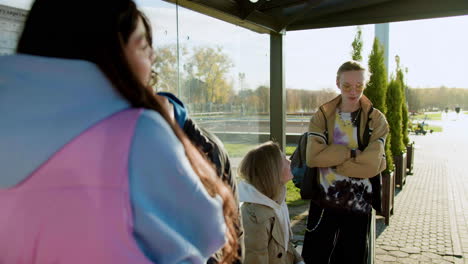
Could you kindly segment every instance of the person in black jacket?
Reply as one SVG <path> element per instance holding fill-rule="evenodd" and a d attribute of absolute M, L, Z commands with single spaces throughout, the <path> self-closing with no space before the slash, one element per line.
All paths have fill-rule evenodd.
<path fill-rule="evenodd" d="M 234 196 L 236 200 L 236 204 L 239 206 L 236 180 L 233 177 L 229 156 L 222 142 L 217 136 L 206 129 L 197 125 L 195 121 L 189 117 L 186 109 L 183 103 L 173 94 L 166 92 L 160 92 L 156 94 L 161 97 L 169 109 L 173 108 L 173 111 L 169 111 L 171 114 L 171 118 L 180 126 L 191 141 L 205 156 L 214 166 L 218 176 L 222 180 L 231 187 Z M 239 209 L 239 220 L 237 224 L 239 250 L 238 248 L 239 258 L 234 263 L 238 264 L 242 263 L 242 258 L 244 251 L 244 236 L 241 218 Z M 208 260 L 207 264 L 213 264 L 218 263 L 221 258 L 221 252 L 218 252 Z"/>

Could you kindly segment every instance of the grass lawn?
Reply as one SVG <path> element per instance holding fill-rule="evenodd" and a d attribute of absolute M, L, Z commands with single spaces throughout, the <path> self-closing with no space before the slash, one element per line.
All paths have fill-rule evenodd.
<path fill-rule="evenodd" d="M 427 115 L 427 120 L 442 120 L 442 114 L 440 113 L 426 113 L 428 114 L 423 114 L 410 117 L 414 120 L 424 120 L 426 117 Z"/>
<path fill-rule="evenodd" d="M 286 154 L 287 156 L 291 156 L 295 150 L 296 148 L 296 146 L 286 146 Z"/>
<path fill-rule="evenodd" d="M 430 125 L 426 124 L 424 127 L 424 130 L 428 131 L 428 134 L 430 130 L 433 130 L 433 132 L 443 132 L 443 127 L 441 126 L 434 125 Z M 416 129 L 416 125 L 415 126 L 414 124 L 413 129 Z"/>
<path fill-rule="evenodd" d="M 433 132 L 443 132 L 443 127 L 439 126 L 429 125 L 424 128 L 429 131 L 429 130 L 433 130 Z"/>
<path fill-rule="evenodd" d="M 301 199 L 300 194 L 300 189 L 296 187 L 292 181 L 290 181 L 286 184 L 287 190 L 287 192 L 286 201 L 289 207 L 290 206 L 297 206 L 302 205 L 307 203 L 307 201 Z"/>
<path fill-rule="evenodd" d="M 242 157 L 250 150 L 256 146 L 257 145 L 251 144 L 244 144 L 228 143 L 224 143 L 224 145 L 230 157 Z"/>

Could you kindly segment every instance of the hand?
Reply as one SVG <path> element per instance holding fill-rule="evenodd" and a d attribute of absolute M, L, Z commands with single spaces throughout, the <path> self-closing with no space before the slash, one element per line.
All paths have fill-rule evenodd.
<path fill-rule="evenodd" d="M 349 154 L 350 152 L 349 156 L 350 154 L 350 158 L 354 159 L 355 158 L 362 153 L 359 149 L 350 149 Z"/>

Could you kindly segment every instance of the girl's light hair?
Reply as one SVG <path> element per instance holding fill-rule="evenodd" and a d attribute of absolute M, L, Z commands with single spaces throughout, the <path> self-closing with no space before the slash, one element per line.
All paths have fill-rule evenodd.
<path fill-rule="evenodd" d="M 281 186 L 282 160 L 283 160 L 282 153 L 279 147 L 276 143 L 270 141 L 265 143 L 264 143 L 249 151 L 239 165 L 239 175 L 250 184 L 254 186 L 259 191 L 271 199 L 274 199 L 280 191 Z"/>

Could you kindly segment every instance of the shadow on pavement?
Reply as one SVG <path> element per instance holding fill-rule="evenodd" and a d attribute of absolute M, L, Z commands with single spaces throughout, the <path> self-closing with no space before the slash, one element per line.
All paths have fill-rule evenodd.
<path fill-rule="evenodd" d="M 380 234 L 384 232 L 387 227 L 385 224 L 385 218 L 383 217 L 377 217 L 376 220 L 376 237 L 377 239 L 380 235 Z"/>

